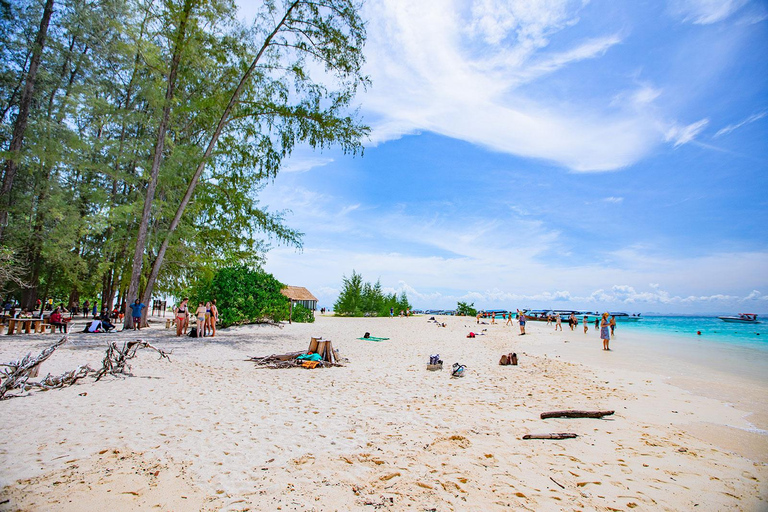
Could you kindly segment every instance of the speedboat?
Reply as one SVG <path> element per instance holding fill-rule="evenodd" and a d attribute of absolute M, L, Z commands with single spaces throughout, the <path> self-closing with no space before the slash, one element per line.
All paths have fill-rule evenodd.
<path fill-rule="evenodd" d="M 641 314 L 639 313 L 634 314 L 630 314 L 623 312 L 608 312 L 611 316 L 615 317 L 616 321 L 620 321 L 624 322 L 629 321 L 637 321 L 641 319 Z"/>
<path fill-rule="evenodd" d="M 757 319 L 758 314 L 749 314 L 741 313 L 737 316 L 719 316 L 718 318 L 726 322 L 739 323 L 760 323 Z"/>

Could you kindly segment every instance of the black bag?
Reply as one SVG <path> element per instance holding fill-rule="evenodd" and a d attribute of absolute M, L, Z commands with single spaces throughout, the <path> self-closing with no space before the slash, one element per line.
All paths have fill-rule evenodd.
<path fill-rule="evenodd" d="M 192 327 L 190 330 L 189 335 L 187 336 L 192 337 L 197 337 L 197 329 L 196 327 Z"/>
<path fill-rule="evenodd" d="M 362 337 L 365 338 L 370 338 L 370 334 L 369 332 L 365 332 L 364 336 Z"/>

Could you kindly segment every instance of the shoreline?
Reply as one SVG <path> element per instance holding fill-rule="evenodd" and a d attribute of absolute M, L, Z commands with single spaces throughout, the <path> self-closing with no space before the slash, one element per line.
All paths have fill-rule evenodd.
<path fill-rule="evenodd" d="M 148 509 L 152 507 L 241 510 L 265 509 L 330 510 L 367 509 L 373 504 L 393 510 L 433 508 L 444 510 L 519 508 L 537 510 L 616 508 L 688 509 L 693 508 L 753 510 L 766 505 L 768 473 L 761 434 L 734 435 L 729 424 L 748 427 L 744 409 L 673 386 L 661 373 L 623 369 L 636 356 L 617 341 L 616 350 L 604 354 L 590 332 L 584 341 L 565 327 L 565 339 L 531 325 L 529 335 L 517 336 L 517 326 L 476 326 L 473 318 L 444 317 L 447 328 L 437 327 L 422 316 L 403 319 L 318 317 L 316 323 L 222 329 L 216 338 L 177 338 L 161 325 L 140 333 L 142 338 L 172 353 L 170 364 L 144 351 L 132 363 L 134 377 L 85 380 L 72 387 L 2 401 L 4 440 L 0 440 L 0 458 L 4 463 L 0 510 L 78 510 L 76 504 L 108 501 L 114 510 Z M 315 334 L 331 339 L 349 363 L 342 369 L 256 369 L 246 358 L 303 349 Z M 41 371 L 56 374 L 83 363 L 98 364 L 107 340 L 126 341 L 138 338 L 133 333 L 71 334 L 71 343 L 58 350 Z M 52 335 L 10 336 L 0 347 L 0 363 L 37 350 L 59 339 Z M 538 413 L 565 408 L 616 409 L 616 415 L 604 420 L 540 420 Z M 426 372 L 428 356 L 438 351 L 448 367 L 455 361 L 468 365 L 463 379 L 450 379 L 449 370 Z M 521 441 L 523 433 L 576 432 L 579 438 L 565 441 Z M 500 354 L 518 352 L 520 366 L 498 366 Z M 380 343 L 356 340 L 365 332 L 391 339 Z M 487 327 L 486 335 L 467 340 L 466 333 Z"/>

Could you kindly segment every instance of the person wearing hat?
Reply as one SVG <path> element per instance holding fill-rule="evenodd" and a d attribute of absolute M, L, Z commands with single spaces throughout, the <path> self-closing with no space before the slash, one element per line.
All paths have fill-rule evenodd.
<path fill-rule="evenodd" d="M 601 325 L 600 336 L 603 342 L 603 350 L 609 350 L 610 332 L 609 313 L 605 312 L 602 316 Z"/>

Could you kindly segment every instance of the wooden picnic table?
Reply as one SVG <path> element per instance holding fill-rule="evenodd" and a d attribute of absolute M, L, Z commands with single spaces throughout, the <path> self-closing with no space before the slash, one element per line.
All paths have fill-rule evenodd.
<path fill-rule="evenodd" d="M 23 332 L 29 334 L 38 332 L 44 320 L 40 318 L 12 318 L 7 321 L 9 322 L 7 335 L 11 335 Z"/>

